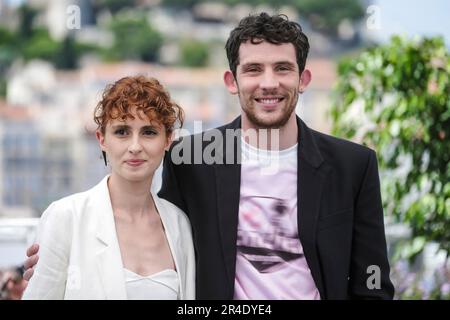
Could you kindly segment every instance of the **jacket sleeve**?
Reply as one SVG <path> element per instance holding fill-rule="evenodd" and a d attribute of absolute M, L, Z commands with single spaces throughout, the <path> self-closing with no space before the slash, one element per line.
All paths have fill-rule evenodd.
<path fill-rule="evenodd" d="M 69 262 L 72 231 L 72 215 L 69 209 L 58 202 L 53 202 L 42 215 L 38 228 L 37 242 L 39 245 L 39 260 L 35 268 L 34 273 L 27 286 L 22 299 L 46 299 L 50 300 L 63 299 L 65 293 Z"/>
<path fill-rule="evenodd" d="M 171 153 L 173 152 L 173 148 L 178 144 L 174 143 L 171 147 L 169 151 L 165 155 L 163 164 L 162 179 L 162 183 L 160 191 L 158 192 L 158 196 L 172 203 L 187 213 L 187 209 L 181 193 L 176 171 L 177 167 L 173 162 L 171 158 Z"/>
<path fill-rule="evenodd" d="M 187 257 L 186 264 L 186 285 L 185 300 L 194 300 L 196 296 L 195 292 L 196 282 L 196 270 L 195 251 L 193 243 L 193 239 L 191 225 L 186 215 L 183 214 L 181 224 L 181 228 L 183 240 L 184 251 Z"/>
<path fill-rule="evenodd" d="M 370 150 L 366 168 L 356 199 L 355 204 L 354 225 L 352 245 L 352 255 L 351 259 L 349 295 L 354 299 L 392 299 L 394 294 L 394 288 L 390 278 L 390 269 L 388 259 L 384 227 L 383 212 L 380 190 L 380 185 L 376 155 L 374 151 Z"/>

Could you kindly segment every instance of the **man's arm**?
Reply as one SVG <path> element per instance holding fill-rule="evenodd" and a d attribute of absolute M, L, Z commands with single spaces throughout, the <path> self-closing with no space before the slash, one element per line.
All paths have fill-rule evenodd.
<path fill-rule="evenodd" d="M 392 299 L 394 294 L 394 288 L 389 276 L 390 272 L 385 236 L 382 203 L 380 191 L 380 186 L 376 156 L 375 152 L 371 150 L 369 155 L 365 172 L 355 203 L 354 227 L 353 234 L 352 251 L 350 275 L 350 297 L 357 299 L 365 298 L 372 299 Z"/>

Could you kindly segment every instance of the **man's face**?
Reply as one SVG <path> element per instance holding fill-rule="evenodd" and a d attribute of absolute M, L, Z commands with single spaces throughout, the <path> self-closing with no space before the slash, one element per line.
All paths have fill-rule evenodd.
<path fill-rule="evenodd" d="M 298 93 L 302 86 L 296 56 L 295 47 L 290 43 L 277 45 L 264 41 L 258 44 L 253 44 L 249 41 L 240 45 L 239 54 L 239 63 L 237 67 L 235 80 L 230 71 L 225 74 L 225 82 L 230 92 L 238 94 L 243 113 L 242 114 L 243 120 L 248 122 L 252 128 L 282 128 L 292 116 L 296 106 L 298 98 Z"/>

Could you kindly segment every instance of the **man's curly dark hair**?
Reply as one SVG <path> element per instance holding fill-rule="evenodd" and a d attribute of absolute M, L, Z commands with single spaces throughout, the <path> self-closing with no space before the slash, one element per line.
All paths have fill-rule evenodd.
<path fill-rule="evenodd" d="M 307 36 L 303 32 L 301 26 L 297 23 L 289 20 L 286 15 L 277 15 L 271 16 L 264 12 L 257 15 L 251 15 L 242 19 L 237 27 L 232 30 L 225 46 L 230 69 L 235 77 L 238 63 L 239 65 L 239 48 L 241 44 L 250 40 L 254 45 L 264 41 L 274 44 L 292 43 L 296 51 L 296 58 L 300 73 L 304 71 L 309 48 L 309 44 Z"/>

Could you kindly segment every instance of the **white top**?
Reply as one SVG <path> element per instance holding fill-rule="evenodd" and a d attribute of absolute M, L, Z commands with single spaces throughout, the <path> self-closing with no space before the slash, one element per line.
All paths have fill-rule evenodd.
<path fill-rule="evenodd" d="M 148 276 L 142 276 L 124 268 L 125 283 L 128 300 L 177 300 L 179 296 L 179 281 L 177 272 L 172 269 L 167 269 Z"/>

